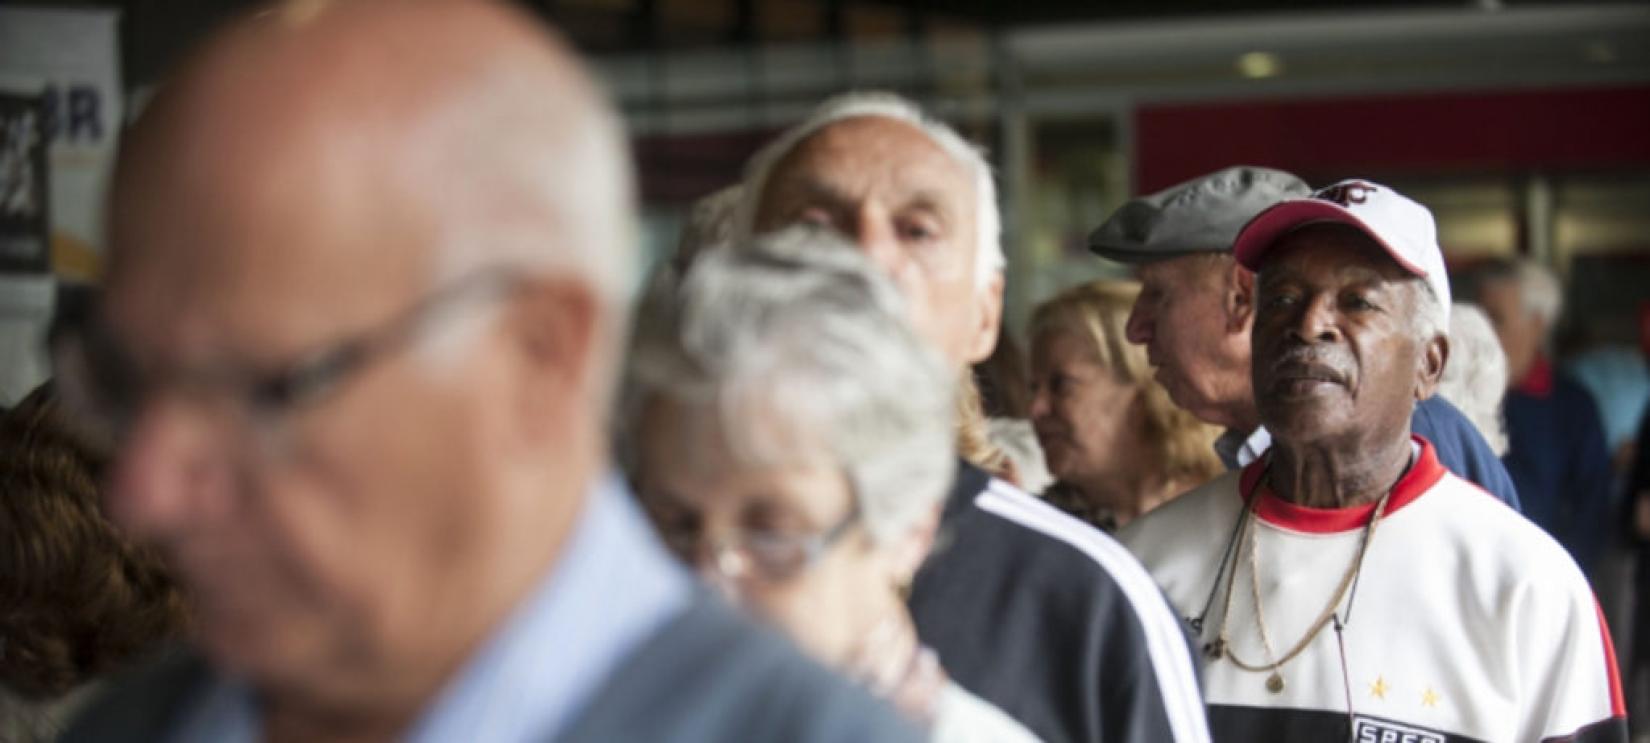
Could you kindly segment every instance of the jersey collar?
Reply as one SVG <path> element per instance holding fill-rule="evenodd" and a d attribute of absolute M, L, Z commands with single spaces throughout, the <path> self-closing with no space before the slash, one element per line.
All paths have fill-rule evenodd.
<path fill-rule="evenodd" d="M 1252 498 L 1258 498 L 1255 507 L 1257 516 L 1264 521 L 1293 531 L 1318 534 L 1330 534 L 1360 529 L 1369 521 L 1375 507 L 1375 503 L 1336 509 L 1313 508 L 1302 506 L 1283 500 L 1261 481 L 1269 456 L 1256 460 L 1245 467 L 1240 478 L 1240 495 L 1247 502 Z M 1418 499 L 1441 480 L 1446 471 L 1438 460 L 1433 445 L 1421 436 L 1412 434 L 1412 439 L 1418 449 L 1415 462 L 1395 486 L 1382 518 L 1389 516 Z"/>

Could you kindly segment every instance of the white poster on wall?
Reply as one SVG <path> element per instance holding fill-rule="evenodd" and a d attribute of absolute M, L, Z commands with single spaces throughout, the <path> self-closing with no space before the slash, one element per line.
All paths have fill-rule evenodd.
<path fill-rule="evenodd" d="M 45 97 L 45 132 L 48 148 L 53 265 L 61 276 L 88 280 L 97 270 L 102 250 L 102 216 L 104 195 L 113 166 L 121 124 L 123 99 L 118 54 L 118 11 L 99 9 L 53 9 L 22 7 L 0 7 L 0 86 L 8 80 L 33 80 Z"/>
<path fill-rule="evenodd" d="M 118 11 L 107 9 L 76 9 L 0 6 L 0 93 L 41 97 L 45 150 L 50 273 L 40 273 L 37 268 L 0 271 L 0 405 L 10 405 L 47 375 L 49 367 L 42 341 L 51 315 L 54 276 L 85 281 L 95 280 L 101 270 L 103 247 L 103 207 L 123 120 L 118 37 Z"/>

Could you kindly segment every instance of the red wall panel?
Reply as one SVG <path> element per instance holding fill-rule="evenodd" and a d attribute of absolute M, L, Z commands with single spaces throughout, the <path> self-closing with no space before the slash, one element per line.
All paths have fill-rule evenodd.
<path fill-rule="evenodd" d="M 1343 177 L 1399 174 L 1621 168 L 1650 168 L 1650 87 L 1631 87 L 1231 102 L 1140 106 L 1135 115 L 1137 192 L 1146 193 L 1234 164 L 1266 165 L 1296 172 L 1314 183 Z"/>

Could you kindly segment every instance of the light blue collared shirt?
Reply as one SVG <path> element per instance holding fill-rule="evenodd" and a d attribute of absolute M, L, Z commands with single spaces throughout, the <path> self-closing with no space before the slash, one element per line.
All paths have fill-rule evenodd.
<path fill-rule="evenodd" d="M 1228 429 L 1213 443 L 1216 453 L 1228 470 L 1238 469 L 1246 466 L 1256 460 L 1270 447 L 1272 440 L 1270 432 L 1263 425 L 1247 435 L 1235 429 Z"/>
<path fill-rule="evenodd" d="M 565 728 L 630 652 L 688 604 L 692 579 L 663 549 L 620 479 L 610 475 L 594 489 L 554 568 L 451 681 L 404 736 L 411 743 L 469 740 L 503 743 L 549 740 Z M 226 679 L 213 683 L 192 706 L 172 739 L 172 743 L 256 743 L 260 738 L 260 717 L 252 690 L 242 681 Z"/>

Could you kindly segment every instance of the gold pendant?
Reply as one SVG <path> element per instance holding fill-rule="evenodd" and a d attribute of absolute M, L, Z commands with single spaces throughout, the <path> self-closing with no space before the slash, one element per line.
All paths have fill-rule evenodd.
<path fill-rule="evenodd" d="M 1221 640 L 1217 639 L 1204 646 L 1204 653 L 1212 660 L 1220 660 L 1224 655 L 1225 642 Z"/>
<path fill-rule="evenodd" d="M 1274 671 L 1271 676 L 1267 679 L 1266 686 L 1269 692 L 1276 694 L 1281 693 L 1285 687 L 1285 683 L 1283 678 L 1280 673 Z"/>

